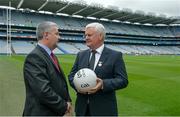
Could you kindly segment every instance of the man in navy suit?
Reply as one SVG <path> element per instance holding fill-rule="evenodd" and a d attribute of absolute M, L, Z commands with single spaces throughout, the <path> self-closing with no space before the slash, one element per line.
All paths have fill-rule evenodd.
<path fill-rule="evenodd" d="M 128 85 L 128 81 L 127 76 L 125 65 L 122 57 L 122 53 L 113 50 L 108 48 L 104 45 L 105 33 L 105 29 L 103 25 L 99 23 L 89 23 L 85 28 L 85 34 L 86 44 L 89 48 L 89 49 L 79 52 L 77 55 L 75 62 L 69 75 L 69 80 L 70 84 L 77 92 L 77 97 L 75 107 L 75 111 L 77 116 L 118 116 L 117 102 L 115 92 L 116 90 L 124 88 Z M 83 68 L 88 68 L 93 69 L 97 76 L 97 85 L 89 91 L 87 92 L 79 92 L 75 87 L 73 83 L 73 79 L 76 72 Z"/>
<path fill-rule="evenodd" d="M 69 94 L 65 76 L 58 62 L 57 58 L 53 53 L 52 51 L 56 48 L 60 37 L 59 35 L 58 28 L 57 24 L 50 22 L 46 21 L 48 22 L 42 22 L 42 23 L 38 25 L 37 30 L 36 29 L 38 43 L 35 49 L 29 54 L 27 56 L 25 60 L 24 67 L 24 78 L 26 90 L 26 96 L 25 105 L 23 113 L 23 116 L 56 116 L 71 115 L 72 106 L 71 105 L 71 99 Z"/>

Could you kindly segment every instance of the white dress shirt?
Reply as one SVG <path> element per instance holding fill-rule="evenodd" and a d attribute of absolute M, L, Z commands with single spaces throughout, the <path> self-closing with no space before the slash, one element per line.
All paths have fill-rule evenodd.
<path fill-rule="evenodd" d="M 102 52 L 104 48 L 104 44 L 103 44 L 98 48 L 96 49 L 95 60 L 95 62 L 93 70 L 95 70 L 96 67 L 98 63 L 101 56 Z M 93 53 L 91 53 L 89 61 L 90 61 L 92 54 Z"/>

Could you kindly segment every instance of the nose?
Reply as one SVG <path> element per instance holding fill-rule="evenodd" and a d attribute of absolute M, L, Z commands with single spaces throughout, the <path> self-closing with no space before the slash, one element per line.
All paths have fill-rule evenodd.
<path fill-rule="evenodd" d="M 82 38 L 85 40 L 87 40 L 87 36 L 85 35 L 84 34 Z"/>
<path fill-rule="evenodd" d="M 88 36 L 84 38 L 86 39 L 84 40 L 88 41 L 89 40 Z"/>
<path fill-rule="evenodd" d="M 85 39 L 88 40 L 90 36 L 86 35 L 85 34 Z"/>

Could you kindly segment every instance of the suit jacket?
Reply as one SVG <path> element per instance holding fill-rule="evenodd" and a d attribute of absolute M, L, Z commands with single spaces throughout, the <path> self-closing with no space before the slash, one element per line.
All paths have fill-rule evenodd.
<path fill-rule="evenodd" d="M 39 116 L 39 115 L 43 116 L 52 115 L 50 116 L 64 115 L 67 108 L 67 101 L 71 101 L 68 91 L 68 89 L 64 74 L 62 70 L 58 71 L 58 70 L 52 61 L 50 57 L 46 51 L 38 45 L 37 46 L 27 57 L 26 57 L 24 65 L 24 78 L 26 90 L 26 97 L 24 110 L 23 115 L 26 116 Z"/>
<path fill-rule="evenodd" d="M 76 101 L 75 108 L 76 115 L 84 115 L 87 107 L 87 101 L 89 97 L 89 106 L 90 114 L 94 116 L 117 116 L 118 114 L 116 97 L 115 92 L 115 90 L 124 88 L 127 86 L 128 82 L 126 70 L 124 62 L 122 57 L 122 53 L 110 49 L 106 47 L 104 47 L 104 49 L 102 53 L 98 63 L 95 69 L 95 72 L 97 76 L 103 80 L 103 89 L 93 94 L 88 95 L 77 93 L 77 97 Z M 73 83 L 73 78 L 76 72 L 81 69 L 84 68 L 88 68 L 90 54 L 90 50 L 88 49 L 89 50 L 85 50 L 78 53 L 73 67 L 70 73 L 69 78 L 70 85 L 76 90 Z"/>

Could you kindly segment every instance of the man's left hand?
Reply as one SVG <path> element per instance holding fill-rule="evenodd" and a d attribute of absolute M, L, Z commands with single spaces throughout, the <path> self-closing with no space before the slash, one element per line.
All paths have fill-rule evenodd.
<path fill-rule="evenodd" d="M 98 91 L 103 88 L 103 80 L 99 78 L 97 78 L 96 82 L 97 82 L 96 86 L 92 88 L 88 91 L 88 94 L 92 94 L 97 92 Z"/>

